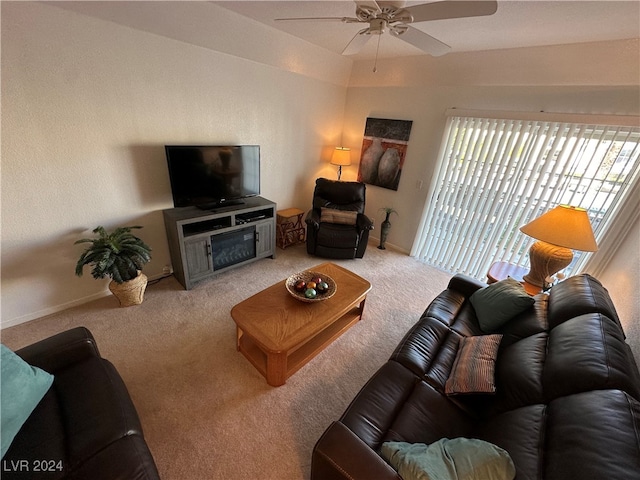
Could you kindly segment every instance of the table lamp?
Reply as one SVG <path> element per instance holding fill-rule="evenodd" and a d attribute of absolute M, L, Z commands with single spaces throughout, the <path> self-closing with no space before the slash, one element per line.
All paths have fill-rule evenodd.
<path fill-rule="evenodd" d="M 351 165 L 350 148 L 342 147 L 336 147 L 333 152 L 330 164 L 339 166 L 338 171 L 338 180 L 340 180 L 341 174 L 342 166 L 346 166 Z"/>
<path fill-rule="evenodd" d="M 533 285 L 544 288 L 546 282 L 546 278 L 552 276 L 569 265 L 573 258 L 573 250 L 594 252 L 598 249 L 586 209 L 564 205 L 560 205 L 520 228 L 523 233 L 537 240 L 531 247 L 529 252 L 530 264 L 530 272 L 523 277 L 525 281 Z"/>

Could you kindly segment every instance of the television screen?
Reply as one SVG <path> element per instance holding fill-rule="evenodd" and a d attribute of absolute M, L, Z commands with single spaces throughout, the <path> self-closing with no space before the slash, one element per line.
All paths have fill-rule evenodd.
<path fill-rule="evenodd" d="M 168 146 L 165 149 L 167 159 L 173 199 L 175 207 L 196 206 L 202 208 L 212 208 L 225 204 L 236 203 L 243 198 L 260 194 L 260 148 L 256 145 L 230 146 Z"/>

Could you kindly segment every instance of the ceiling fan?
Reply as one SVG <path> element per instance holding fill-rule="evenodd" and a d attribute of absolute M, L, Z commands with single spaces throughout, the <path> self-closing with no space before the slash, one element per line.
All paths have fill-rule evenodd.
<path fill-rule="evenodd" d="M 369 24 L 366 28 L 358 31 L 343 51 L 341 55 L 351 55 L 359 52 L 373 35 L 381 35 L 386 32 L 408 43 L 433 56 L 439 56 L 448 52 L 452 47 L 408 24 L 436 20 L 491 15 L 497 11 L 497 1 L 473 0 L 446 0 L 404 7 L 405 2 L 376 0 L 362 1 L 357 0 L 355 17 L 330 17 L 284 18 L 274 19 L 278 21 L 297 21 L 301 20 L 324 21 L 340 21 L 344 23 L 352 23 Z"/>

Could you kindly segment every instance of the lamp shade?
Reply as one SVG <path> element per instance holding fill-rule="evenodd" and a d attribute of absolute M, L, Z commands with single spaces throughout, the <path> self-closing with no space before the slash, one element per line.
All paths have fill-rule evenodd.
<path fill-rule="evenodd" d="M 333 152 L 330 164 L 341 166 L 346 166 L 351 165 L 351 159 L 350 148 L 342 147 L 336 147 Z"/>
<path fill-rule="evenodd" d="M 523 233 L 531 237 L 544 242 L 569 249 L 582 251 L 595 252 L 598 248 L 586 209 L 564 205 L 560 205 L 520 228 Z"/>

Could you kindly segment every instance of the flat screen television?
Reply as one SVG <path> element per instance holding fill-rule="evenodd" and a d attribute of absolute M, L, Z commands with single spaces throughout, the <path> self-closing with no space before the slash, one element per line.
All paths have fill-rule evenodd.
<path fill-rule="evenodd" d="M 175 207 L 185 207 L 194 206 L 204 209 L 211 209 L 225 205 L 242 204 L 242 199 L 260 194 L 260 147 L 256 145 L 231 146 L 227 145 L 210 146 L 180 145 L 166 145 L 165 149 L 174 204 Z"/>

